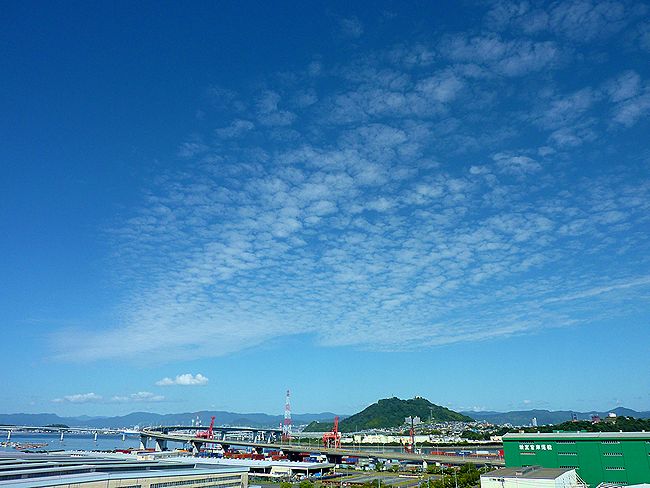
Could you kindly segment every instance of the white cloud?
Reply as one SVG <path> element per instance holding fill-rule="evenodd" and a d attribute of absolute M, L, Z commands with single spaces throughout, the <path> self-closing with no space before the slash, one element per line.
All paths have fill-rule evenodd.
<path fill-rule="evenodd" d="M 570 0 L 537 5 L 533 2 L 504 0 L 494 2 L 487 15 L 488 25 L 498 30 L 513 28 L 530 35 L 540 34 L 550 32 L 575 42 L 584 43 L 607 38 L 619 32 L 636 19 L 647 12 L 647 6 L 630 2 L 621 2 L 614 0 L 603 1 L 597 0 Z"/>
<path fill-rule="evenodd" d="M 115 395 L 109 398 L 105 398 L 101 395 L 93 393 L 73 394 L 51 400 L 56 403 L 131 403 L 160 402 L 165 400 L 165 397 L 161 395 L 157 395 L 150 392 L 144 391 L 126 395 Z"/>
<path fill-rule="evenodd" d="M 100 329 L 58 330 L 53 339 L 57 357 L 85 361 L 153 355 L 170 361 L 230 354 L 293 335 L 307 337 L 321 345 L 392 351 L 420 349 L 462 341 L 479 341 L 595 321 L 623 299 L 610 284 L 633 281 L 647 265 L 647 216 L 650 212 L 650 187 L 628 169 L 615 136 L 645 117 L 647 88 L 631 74 L 610 80 L 594 80 L 591 87 L 564 89 L 566 72 L 556 79 L 554 70 L 562 68 L 562 50 L 555 41 L 460 33 L 427 46 L 401 45 L 342 66 L 302 70 L 262 84 L 270 88 L 260 92 L 220 93 L 219 117 L 231 116 L 216 132 L 190 137 L 182 166 L 159 175 L 136 210 L 107 236 L 114 253 L 109 268 L 124 291 L 111 322 Z M 551 300 L 582 289 L 586 282 L 605 291 L 592 295 L 592 306 L 575 309 L 575 301 Z M 160 380 L 157 385 L 206 384 L 207 378 L 189 373 Z M 600 137 L 609 125 L 602 115 L 610 110 L 616 129 L 609 138 Z M 644 284 L 626 289 L 644 305 Z M 242 145 L 237 136 L 252 134 Z"/>
<path fill-rule="evenodd" d="M 417 90 L 422 92 L 425 96 L 430 97 L 439 102 L 449 102 L 456 98 L 458 92 L 462 89 L 464 84 L 461 78 L 451 72 L 444 72 L 421 80 L 417 83 L 416 88 Z"/>
<path fill-rule="evenodd" d="M 355 39 L 360 38 L 364 31 L 362 23 L 355 17 L 346 18 L 340 19 L 338 23 L 339 33 L 342 37 Z"/>
<path fill-rule="evenodd" d="M 639 45 L 643 50 L 650 52 L 650 22 L 644 22 L 639 25 L 637 29 L 637 37 Z"/>
<path fill-rule="evenodd" d="M 609 96 L 611 101 L 616 102 L 620 102 L 635 96 L 639 94 L 641 87 L 641 78 L 635 71 L 629 70 L 622 73 L 614 79 L 605 84 L 605 89 Z"/>
<path fill-rule="evenodd" d="M 538 162 L 528 156 L 505 153 L 497 153 L 492 157 L 500 171 L 507 174 L 518 175 L 519 176 L 540 171 L 542 167 Z"/>
<path fill-rule="evenodd" d="M 461 34 L 446 39 L 440 46 L 441 55 L 458 62 L 470 62 L 482 65 L 494 72 L 507 76 L 520 76 L 552 67 L 560 60 L 561 54 L 557 45 L 551 41 L 534 42 L 527 40 L 505 40 L 496 35 L 486 36 L 468 36 Z"/>
<path fill-rule="evenodd" d="M 257 100 L 257 119 L 262 125 L 269 126 L 287 126 L 292 124 L 296 118 L 295 113 L 278 108 L 281 101 L 280 94 L 272 90 L 266 90 Z"/>
<path fill-rule="evenodd" d="M 174 378 L 166 377 L 156 382 L 156 385 L 161 386 L 170 386 L 174 385 L 189 386 L 200 386 L 208 384 L 209 380 L 208 378 L 199 373 L 200 374 L 193 375 L 189 373 L 178 375 Z"/>
<path fill-rule="evenodd" d="M 165 397 L 161 395 L 157 395 L 150 392 L 143 391 L 141 392 L 134 393 L 127 395 L 116 395 L 110 398 L 110 403 L 143 403 L 160 402 L 165 401 Z"/>
<path fill-rule="evenodd" d="M 544 107 L 540 112 L 538 120 L 541 125 L 546 128 L 554 129 L 573 124 L 589 110 L 594 106 L 600 96 L 598 92 L 590 88 L 584 88 L 569 94 L 557 95 L 548 101 L 544 101 Z"/>
<path fill-rule="evenodd" d="M 247 120 L 237 119 L 232 122 L 229 126 L 221 128 L 215 130 L 215 132 L 219 137 L 226 138 L 232 138 L 239 137 L 254 128 L 254 124 Z"/>
<path fill-rule="evenodd" d="M 87 403 L 100 402 L 104 399 L 102 396 L 92 392 L 90 393 L 85 393 L 69 395 L 64 396 L 60 398 L 56 398 L 51 401 L 58 403 L 66 403 L 64 402 L 73 403 Z"/>
<path fill-rule="evenodd" d="M 634 125 L 642 118 L 650 115 L 650 86 L 646 86 L 644 92 L 637 96 L 633 96 L 622 101 L 614 106 L 614 110 L 613 121 L 626 127 L 630 127 Z"/>

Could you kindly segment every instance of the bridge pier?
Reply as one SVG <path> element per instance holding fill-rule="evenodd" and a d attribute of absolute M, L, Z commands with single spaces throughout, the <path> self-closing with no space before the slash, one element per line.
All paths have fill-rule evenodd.
<path fill-rule="evenodd" d="M 285 451 L 286 454 L 289 461 L 300 461 L 303 459 L 298 455 L 300 454 L 299 452 L 289 451 Z"/>
<path fill-rule="evenodd" d="M 191 441 L 192 449 L 192 453 L 194 454 L 198 454 L 200 451 L 203 445 L 203 442 L 193 441 Z"/>
<path fill-rule="evenodd" d="M 159 452 L 167 450 L 167 440 L 163 439 L 156 439 L 155 444 L 155 449 L 158 453 Z"/>
<path fill-rule="evenodd" d="M 148 437 L 144 435 L 141 434 L 140 437 L 140 450 L 145 450 L 147 449 L 147 445 Z"/>
<path fill-rule="evenodd" d="M 342 463 L 342 455 L 327 454 L 326 456 L 327 458 L 328 463 L 334 464 L 337 465 Z"/>

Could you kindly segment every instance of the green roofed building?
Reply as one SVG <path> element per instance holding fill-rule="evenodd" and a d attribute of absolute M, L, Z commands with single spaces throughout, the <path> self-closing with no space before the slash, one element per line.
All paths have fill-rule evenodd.
<path fill-rule="evenodd" d="M 577 474 L 593 488 L 602 483 L 617 483 L 621 485 L 630 485 L 650 482 L 650 432 L 557 432 L 555 433 L 510 433 L 503 436 L 504 454 L 507 467 L 541 466 L 547 468 L 576 469 Z"/>

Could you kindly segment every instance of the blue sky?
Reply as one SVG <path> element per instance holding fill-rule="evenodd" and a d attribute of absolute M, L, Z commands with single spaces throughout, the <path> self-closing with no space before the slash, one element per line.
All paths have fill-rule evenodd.
<path fill-rule="evenodd" d="M 282 413 L 286 388 L 292 388 L 294 411 L 352 413 L 381 397 L 421 395 L 455 409 L 607 409 L 618 405 L 650 410 L 650 350 L 648 338 L 650 294 L 650 68 L 650 4 L 638 2 L 576 0 L 546 3 L 498 1 L 490 2 L 324 2 L 90 3 L 8 3 L 1 21 L 0 176 L 0 318 L 4 369 L 0 411 L 108 415 L 140 410 L 175 412 L 209 408 Z"/>

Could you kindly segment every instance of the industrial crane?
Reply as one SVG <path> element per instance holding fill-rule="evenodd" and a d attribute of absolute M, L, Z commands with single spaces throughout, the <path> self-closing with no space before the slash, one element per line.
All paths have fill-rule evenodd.
<path fill-rule="evenodd" d="M 339 418 L 337 415 L 334 420 L 334 424 L 333 428 L 331 432 L 327 432 L 323 434 L 323 442 L 324 446 L 328 448 L 330 447 L 337 448 L 341 448 L 341 434 L 338 430 Z"/>
<path fill-rule="evenodd" d="M 210 439 L 214 439 L 213 429 L 215 420 L 215 416 L 212 416 L 210 425 L 207 431 L 205 431 L 197 432 L 196 436 L 197 438 Z"/>
<path fill-rule="evenodd" d="M 411 424 L 409 434 L 409 443 L 405 445 L 405 452 L 408 453 L 412 453 L 414 452 L 415 444 L 415 439 L 414 424 L 413 417 L 411 417 Z"/>

